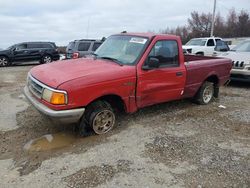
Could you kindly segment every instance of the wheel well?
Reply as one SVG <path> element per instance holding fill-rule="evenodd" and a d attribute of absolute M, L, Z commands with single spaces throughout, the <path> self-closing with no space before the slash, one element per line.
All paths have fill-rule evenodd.
<path fill-rule="evenodd" d="M 4 55 L 0 55 L 0 57 L 4 57 L 8 59 L 9 61 L 10 59 L 8 56 Z"/>
<path fill-rule="evenodd" d="M 218 77 L 216 75 L 212 75 L 208 77 L 205 81 L 211 82 L 215 84 L 216 85 L 218 85 L 219 81 Z"/>
<path fill-rule="evenodd" d="M 204 55 L 204 52 L 197 52 L 196 55 Z"/>
<path fill-rule="evenodd" d="M 52 55 L 48 53 L 44 53 L 41 57 L 43 58 L 44 57 L 47 55 L 51 57 L 52 57 Z"/>
<path fill-rule="evenodd" d="M 205 81 L 206 81 L 214 83 L 214 97 L 217 98 L 218 98 L 219 94 L 219 80 L 217 76 L 216 75 L 212 75 L 208 77 Z"/>
<path fill-rule="evenodd" d="M 106 95 L 101 97 L 100 97 L 91 102 L 90 104 L 92 103 L 100 100 L 108 102 L 112 107 L 112 108 L 121 112 L 125 112 L 126 108 L 125 104 L 124 103 L 124 102 L 120 96 L 116 95 Z"/>

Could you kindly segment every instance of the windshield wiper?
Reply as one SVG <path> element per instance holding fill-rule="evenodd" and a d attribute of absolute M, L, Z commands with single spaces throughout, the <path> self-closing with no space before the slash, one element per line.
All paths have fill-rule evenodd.
<path fill-rule="evenodd" d="M 123 66 L 123 64 L 117 59 L 111 57 L 101 56 L 100 57 L 100 58 L 110 60 L 120 65 L 121 66 Z"/>

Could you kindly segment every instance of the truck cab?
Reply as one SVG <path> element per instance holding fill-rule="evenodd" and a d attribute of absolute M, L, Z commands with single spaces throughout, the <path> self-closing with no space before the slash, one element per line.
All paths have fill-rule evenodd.
<path fill-rule="evenodd" d="M 214 49 L 216 45 L 217 41 L 221 41 L 222 39 L 218 37 L 209 37 L 207 38 L 194 38 L 187 42 L 183 47 L 188 53 L 197 55 L 208 56 L 212 56 L 214 51 Z"/>

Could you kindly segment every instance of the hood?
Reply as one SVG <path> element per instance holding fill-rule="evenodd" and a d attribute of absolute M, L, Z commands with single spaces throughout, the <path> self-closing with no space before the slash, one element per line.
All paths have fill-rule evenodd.
<path fill-rule="evenodd" d="M 244 64 L 250 64 L 250 53 L 248 52 L 241 52 L 233 51 L 230 51 L 223 53 L 217 57 L 223 57 L 228 58 L 235 62 L 237 61 L 242 62 L 244 62 Z"/>
<path fill-rule="evenodd" d="M 188 46 L 189 45 L 183 45 L 182 48 L 185 49 L 190 49 L 199 47 L 201 46 L 196 46 L 192 45 Z"/>
<path fill-rule="evenodd" d="M 8 50 L 0 49 L 0 53 L 3 53 L 5 54 L 10 51 Z"/>
<path fill-rule="evenodd" d="M 109 60 L 98 59 L 88 58 L 80 58 L 78 59 L 66 60 L 62 61 L 58 61 L 53 63 L 41 65 L 32 68 L 30 72 L 32 76 L 41 82 L 53 88 L 58 88 L 62 84 L 70 81 L 75 79 L 84 78 L 84 84 L 88 84 L 99 83 L 105 81 L 134 76 L 135 76 L 135 66 L 121 66 Z"/>

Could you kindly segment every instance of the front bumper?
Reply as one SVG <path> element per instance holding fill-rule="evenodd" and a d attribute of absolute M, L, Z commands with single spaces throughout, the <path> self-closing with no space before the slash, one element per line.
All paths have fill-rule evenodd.
<path fill-rule="evenodd" d="M 234 69 L 231 70 L 231 74 L 230 76 L 232 80 L 245 81 L 250 81 L 250 71 L 248 70 L 241 69 L 243 70 L 238 69 L 240 70 Z"/>
<path fill-rule="evenodd" d="M 25 86 L 24 90 L 24 94 L 28 100 L 38 111 L 47 116 L 55 122 L 65 124 L 77 123 L 80 119 L 84 113 L 85 109 L 85 108 L 72 109 L 68 110 L 58 110 L 60 111 L 53 110 L 49 108 L 43 104 L 38 101 L 30 92 L 27 86 Z"/>

